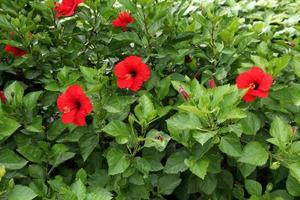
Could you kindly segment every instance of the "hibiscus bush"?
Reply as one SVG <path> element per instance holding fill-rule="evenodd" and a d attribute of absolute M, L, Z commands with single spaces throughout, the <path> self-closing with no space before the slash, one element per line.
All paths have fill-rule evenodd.
<path fill-rule="evenodd" d="M 300 0 L 87 0 L 1 0 L 0 8 L 0 199 L 17 200 L 140 200 L 144 199 L 159 200 L 245 200 L 292 200 L 300 197 L 300 93 Z"/>

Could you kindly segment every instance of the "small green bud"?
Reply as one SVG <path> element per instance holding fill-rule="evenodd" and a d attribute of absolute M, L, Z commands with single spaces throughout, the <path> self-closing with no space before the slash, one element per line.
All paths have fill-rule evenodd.
<path fill-rule="evenodd" d="M 2 164 L 0 167 L 0 179 L 5 176 L 6 172 L 6 170 L 4 166 Z"/>
<path fill-rule="evenodd" d="M 9 190 L 10 189 L 14 188 L 15 184 L 14 180 L 12 179 L 10 179 L 8 185 Z"/>
<path fill-rule="evenodd" d="M 270 167 L 271 170 L 277 170 L 280 166 L 280 162 L 278 161 L 274 162 L 273 162 Z"/>
<path fill-rule="evenodd" d="M 214 137 L 212 141 L 213 141 L 214 144 L 219 144 L 220 142 L 220 137 L 216 136 L 217 137 Z"/>
<path fill-rule="evenodd" d="M 273 187 L 273 184 L 272 183 L 268 183 L 266 187 L 266 192 L 268 192 L 272 191 Z"/>

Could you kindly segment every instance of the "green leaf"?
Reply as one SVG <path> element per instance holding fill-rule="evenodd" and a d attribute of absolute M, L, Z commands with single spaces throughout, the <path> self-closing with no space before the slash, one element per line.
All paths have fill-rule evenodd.
<path fill-rule="evenodd" d="M 195 106 L 187 105 L 183 104 L 183 105 L 178 106 L 179 109 L 188 112 L 186 113 L 191 113 L 196 115 L 197 116 L 203 118 L 201 117 L 206 117 L 206 113 L 202 111 Z"/>
<path fill-rule="evenodd" d="M 132 1 L 128 0 L 118 0 L 118 2 L 122 4 L 126 10 L 128 10 L 132 12 L 132 13 L 136 13 L 136 7 Z"/>
<path fill-rule="evenodd" d="M 217 133 L 216 131 L 202 132 L 204 131 L 192 131 L 193 138 L 199 143 L 202 145 L 203 145 L 210 139 L 214 137 Z"/>
<path fill-rule="evenodd" d="M 154 106 L 151 100 L 148 96 L 144 95 L 139 98 L 139 104 L 134 108 L 134 112 L 137 117 L 140 121 L 142 120 L 146 120 L 144 121 L 149 122 L 154 119 L 157 115 L 157 111 L 156 111 Z"/>
<path fill-rule="evenodd" d="M 159 100 L 162 100 L 163 99 L 168 95 L 171 83 L 171 79 L 170 76 L 167 76 L 167 77 L 159 81 L 157 87 L 157 96 Z"/>
<path fill-rule="evenodd" d="M 24 95 L 23 101 L 24 107 L 29 111 L 30 111 L 36 107 L 37 103 L 38 100 L 40 96 L 43 92 L 41 91 L 36 91 L 38 92 L 34 92 L 28 93 L 25 97 Z"/>
<path fill-rule="evenodd" d="M 32 162 L 39 163 L 41 163 L 43 160 L 44 153 L 37 145 L 33 144 L 26 144 L 28 145 L 20 146 L 17 150 L 18 152 L 28 160 Z"/>
<path fill-rule="evenodd" d="M 166 147 L 171 138 L 170 136 L 161 131 L 158 131 L 154 129 L 152 129 L 147 133 L 144 146 L 147 147 L 155 147 L 159 152 L 163 151 Z"/>
<path fill-rule="evenodd" d="M 18 122 L 13 119 L 8 118 L 4 116 L 1 116 L 0 123 L 0 143 L 1 143 L 9 137 L 21 126 Z"/>
<path fill-rule="evenodd" d="M 50 125 L 48 130 L 47 133 L 48 139 L 51 141 L 55 140 L 56 138 L 62 134 L 62 133 L 66 128 L 66 126 L 62 124 L 61 120 L 57 120 L 55 121 Z"/>
<path fill-rule="evenodd" d="M 30 176 L 34 178 L 40 179 L 44 179 L 42 180 L 46 179 L 46 170 L 41 166 L 37 164 L 32 164 L 34 165 L 29 165 L 28 170 Z"/>
<path fill-rule="evenodd" d="M 87 180 L 87 175 L 86 171 L 82 168 L 78 170 L 76 174 L 76 181 L 77 179 L 81 180 L 82 183 L 86 184 Z"/>
<path fill-rule="evenodd" d="M 239 157 L 241 155 L 242 151 L 241 147 L 240 140 L 235 134 L 229 134 L 231 135 L 227 135 L 223 137 L 222 137 L 219 145 L 219 149 L 224 153 L 230 156 L 235 157 Z"/>
<path fill-rule="evenodd" d="M 261 166 L 265 164 L 267 162 L 268 158 L 268 153 L 260 143 L 255 141 L 251 141 L 253 142 L 249 142 L 244 148 L 241 156 L 239 160 L 237 161 L 241 162 L 257 166 Z"/>
<path fill-rule="evenodd" d="M 244 163 L 238 163 L 238 167 L 240 171 L 244 178 L 248 177 L 256 168 L 256 166 Z"/>
<path fill-rule="evenodd" d="M 0 15 L 0 28 L 8 32 L 14 31 L 15 29 L 13 26 L 7 19 L 4 15 Z"/>
<path fill-rule="evenodd" d="M 294 196 L 300 197 L 300 182 L 296 181 L 298 180 L 292 177 L 293 176 L 288 176 L 286 183 L 286 186 L 287 190 L 289 193 L 290 194 Z"/>
<path fill-rule="evenodd" d="M 68 188 L 61 188 L 60 190 L 61 196 L 62 194 L 63 199 L 72 200 L 80 200 L 76 197 L 78 196 L 72 191 Z"/>
<path fill-rule="evenodd" d="M 8 196 L 8 200 L 30 200 L 34 199 L 37 195 L 32 189 L 26 186 L 20 185 L 16 185 L 13 189 L 13 190 L 9 192 Z"/>
<path fill-rule="evenodd" d="M 141 172 L 146 175 L 148 175 L 151 168 L 151 165 L 150 164 L 145 158 L 141 157 L 135 157 L 134 164 L 135 168 L 137 169 Z"/>
<path fill-rule="evenodd" d="M 295 74 L 296 74 L 296 77 L 297 75 L 300 80 L 300 56 L 298 57 L 294 57 L 291 62 L 291 65 Z"/>
<path fill-rule="evenodd" d="M 248 112 L 247 115 L 247 117 L 243 119 L 238 123 L 240 123 L 244 134 L 249 135 L 256 135 L 257 131 L 261 128 L 261 121 L 254 113 Z"/>
<path fill-rule="evenodd" d="M 115 148 L 110 148 L 108 152 L 107 153 L 106 158 L 108 163 L 109 169 L 109 175 L 114 175 L 122 173 L 129 167 L 130 163 L 130 161 L 128 155 L 124 153 L 120 150 Z"/>
<path fill-rule="evenodd" d="M 287 123 L 278 117 L 276 117 L 271 124 L 270 135 L 273 136 L 272 140 L 269 139 L 268 141 L 274 144 L 283 150 L 287 147 L 286 146 L 291 140 L 293 136 L 292 129 L 292 127 Z"/>
<path fill-rule="evenodd" d="M 132 42 L 138 45 L 143 46 L 143 44 L 141 40 L 136 32 L 130 32 L 126 31 L 128 32 L 122 32 L 117 34 L 113 37 L 115 40 L 122 41 Z"/>
<path fill-rule="evenodd" d="M 80 70 L 86 81 L 92 83 L 96 83 L 98 74 L 98 70 L 94 68 L 80 66 Z"/>
<path fill-rule="evenodd" d="M 265 70 L 268 65 L 269 67 L 269 63 L 268 60 L 267 60 L 264 58 L 259 56 L 251 55 L 251 59 L 254 63 L 255 65 L 260 67 Z"/>
<path fill-rule="evenodd" d="M 51 188 L 52 189 L 57 192 L 61 192 L 61 189 L 64 188 L 68 188 L 68 185 L 65 184 L 64 181 L 63 177 L 59 175 L 58 175 L 56 176 L 55 177 L 55 178 L 48 181 L 49 184 Z"/>
<path fill-rule="evenodd" d="M 122 121 L 118 121 L 114 120 L 115 121 L 112 121 L 102 129 L 103 131 L 112 136 L 116 138 L 117 143 L 122 144 L 126 144 L 128 141 L 129 136 L 131 135 L 131 131 L 129 127 L 123 122 Z"/>
<path fill-rule="evenodd" d="M 260 196 L 262 193 L 262 187 L 260 183 L 254 180 L 246 179 L 245 182 L 245 187 L 248 193 L 252 195 L 255 195 Z"/>
<path fill-rule="evenodd" d="M 170 155 L 167 160 L 166 164 L 164 168 L 164 172 L 170 174 L 178 174 L 178 173 L 186 171 L 189 168 L 185 165 L 184 160 L 187 158 L 188 154 L 186 151 L 182 150 L 177 152 L 176 152 Z"/>
<path fill-rule="evenodd" d="M 222 109 L 221 108 L 220 113 L 219 111 L 217 121 L 219 124 L 225 122 L 226 120 L 233 119 L 241 119 L 246 117 L 246 113 L 242 109 L 233 107 L 226 107 Z"/>
<path fill-rule="evenodd" d="M 86 195 L 86 188 L 85 186 L 79 178 L 76 182 L 71 185 L 71 189 L 76 195 L 78 199 L 85 199 Z"/>
<path fill-rule="evenodd" d="M 7 169 L 15 170 L 23 168 L 28 162 L 24 159 L 15 154 L 14 152 L 8 149 L 5 149 L 0 152 L 0 165 L 3 165 Z"/>
<path fill-rule="evenodd" d="M 12 83 L 5 89 L 5 95 L 9 103 L 10 101 L 13 106 L 14 107 L 21 106 L 22 104 L 23 97 L 24 93 L 24 89 L 22 85 L 18 82 L 16 81 Z"/>
<path fill-rule="evenodd" d="M 107 190 L 103 188 L 98 188 L 95 190 L 96 191 L 89 194 L 87 194 L 87 196 L 86 200 L 109 200 L 113 199 L 113 197 L 111 193 Z"/>
<path fill-rule="evenodd" d="M 50 153 L 50 157 L 49 162 L 52 166 L 52 168 L 56 167 L 62 163 L 74 157 L 75 155 L 75 153 L 71 152 L 69 152 L 69 147 L 63 144 L 55 144 L 51 149 Z"/>
<path fill-rule="evenodd" d="M 163 165 L 161 163 L 162 156 L 164 155 L 163 152 L 160 152 L 153 148 L 144 148 L 143 153 L 143 158 L 146 159 L 149 164 L 150 162 L 150 171 L 155 171 L 153 172 L 159 171 L 163 169 Z"/>
<path fill-rule="evenodd" d="M 88 131 L 80 138 L 79 143 L 80 151 L 84 161 L 86 161 L 89 156 L 93 151 L 95 149 L 99 142 L 99 138 L 98 134 L 93 131 Z"/>
<path fill-rule="evenodd" d="M 290 175 L 297 179 L 297 180 L 300 184 L 300 162 L 294 162 L 296 163 L 288 164 L 288 167 L 290 171 Z"/>
<path fill-rule="evenodd" d="M 177 186 L 181 183 L 181 179 L 180 179 L 179 175 L 164 175 L 160 177 L 158 181 L 158 193 L 162 194 L 163 195 L 168 195 L 172 194 L 172 193 Z"/>
<path fill-rule="evenodd" d="M 287 67 L 291 58 L 291 56 L 289 55 L 284 55 L 284 56 L 276 58 L 274 58 L 271 60 L 272 68 L 272 74 L 273 76 L 277 76 L 283 69 Z"/>
<path fill-rule="evenodd" d="M 206 179 L 202 180 L 200 179 L 199 183 L 200 181 L 199 187 L 200 191 L 208 195 L 211 195 L 215 190 L 218 185 L 218 181 L 216 175 L 209 173 L 208 173 L 205 178 Z"/>
<path fill-rule="evenodd" d="M 174 115 L 166 121 L 168 126 L 169 127 L 176 130 L 189 130 L 198 129 L 202 127 L 202 125 L 199 119 L 194 114 L 190 113 L 179 113 Z"/>
<path fill-rule="evenodd" d="M 188 168 L 189 168 L 191 172 L 199 177 L 199 178 L 204 179 L 207 173 L 208 168 L 209 164 L 209 159 L 208 159 L 204 157 L 200 159 L 196 159 L 196 158 L 192 156 L 184 160 L 184 162 Z"/>
<path fill-rule="evenodd" d="M 293 104 L 297 106 L 300 106 L 300 84 L 293 83 L 287 87 L 287 86 L 275 91 L 273 91 L 275 92 L 271 95 L 275 98 L 279 100 L 280 100 L 281 103 L 288 104 Z"/>

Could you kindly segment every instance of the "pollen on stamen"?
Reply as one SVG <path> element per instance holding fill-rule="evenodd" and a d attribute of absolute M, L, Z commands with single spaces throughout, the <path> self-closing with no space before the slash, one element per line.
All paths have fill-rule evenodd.
<path fill-rule="evenodd" d="M 250 83 L 249 86 L 251 89 L 255 89 L 256 88 L 256 84 L 254 83 Z"/>
<path fill-rule="evenodd" d="M 128 80 L 132 78 L 132 75 L 131 74 L 127 74 L 125 77 L 126 80 Z"/>
<path fill-rule="evenodd" d="M 63 113 L 69 113 L 71 111 L 70 107 L 66 106 L 63 108 Z"/>

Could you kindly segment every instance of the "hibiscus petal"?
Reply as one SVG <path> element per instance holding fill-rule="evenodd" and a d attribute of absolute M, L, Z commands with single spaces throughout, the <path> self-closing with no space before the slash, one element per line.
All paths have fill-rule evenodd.
<path fill-rule="evenodd" d="M 66 124 L 68 123 L 72 123 L 75 117 L 77 111 L 78 110 L 74 109 L 72 110 L 68 113 L 64 113 L 61 118 L 62 123 Z"/>
<path fill-rule="evenodd" d="M 244 101 L 248 103 L 249 102 L 251 102 L 255 100 L 256 98 L 256 97 L 248 93 L 246 93 L 243 98 Z"/>
<path fill-rule="evenodd" d="M 142 77 L 143 77 L 143 81 L 147 81 L 150 77 L 151 72 L 147 65 L 145 63 L 141 63 L 139 64 L 139 68 L 138 70 Z"/>
<path fill-rule="evenodd" d="M 131 87 L 133 83 L 133 79 L 131 78 L 129 79 L 119 79 L 117 80 L 117 84 L 119 88 L 130 88 Z"/>
<path fill-rule="evenodd" d="M 129 56 L 124 59 L 124 64 L 125 62 L 126 66 L 131 68 L 134 69 L 138 68 L 139 64 L 142 63 L 142 59 L 140 57 L 136 56 Z"/>
<path fill-rule="evenodd" d="M 114 21 L 113 19 L 113 26 L 120 27 L 122 27 L 123 30 L 127 30 L 126 29 L 127 24 L 132 23 L 136 20 L 135 19 L 131 17 L 129 13 L 125 12 L 120 12 L 118 16 Z"/>
<path fill-rule="evenodd" d="M 236 82 L 237 86 L 239 89 L 248 88 L 250 83 L 252 83 L 252 79 L 247 72 L 241 74 L 236 78 Z"/>
<path fill-rule="evenodd" d="M 65 94 L 66 93 L 64 93 L 60 95 L 57 100 L 57 106 L 60 112 L 64 112 L 66 107 L 68 107 L 70 109 L 74 108 L 76 106 L 75 103 L 70 96 Z"/>
<path fill-rule="evenodd" d="M 129 89 L 135 92 L 138 92 L 136 91 L 140 90 L 141 87 L 143 83 L 143 77 L 142 76 L 139 76 L 135 77 L 135 78 L 132 85 Z"/>
<path fill-rule="evenodd" d="M 65 95 L 68 95 L 75 99 L 79 99 L 81 95 L 85 94 L 84 93 L 83 89 L 78 85 L 72 85 L 70 86 L 69 86 L 65 93 L 67 94 Z"/>
<path fill-rule="evenodd" d="M 84 111 L 81 110 L 77 112 L 74 119 L 73 123 L 78 126 L 84 126 L 86 123 L 85 119 L 86 115 L 84 112 Z"/>
<path fill-rule="evenodd" d="M 125 78 L 127 74 L 128 75 L 130 72 L 128 68 L 127 68 L 125 63 L 126 62 L 122 61 L 118 63 L 117 63 L 114 69 L 115 76 L 117 76 L 119 78 Z"/>
<path fill-rule="evenodd" d="M 272 84 L 272 82 L 273 80 L 271 75 L 267 74 L 265 74 L 262 80 L 259 85 L 258 89 L 262 91 L 268 91 L 270 88 Z"/>
<path fill-rule="evenodd" d="M 248 72 L 247 70 L 247 74 L 251 77 L 253 81 L 252 82 L 259 84 L 260 84 L 260 83 L 263 79 L 265 75 L 264 71 L 260 68 L 256 66 L 252 67 Z"/>
<path fill-rule="evenodd" d="M 93 110 L 93 106 L 90 99 L 85 95 L 83 95 L 80 97 L 80 101 L 79 99 L 81 106 L 81 111 L 82 109 L 85 113 L 86 114 L 92 113 L 90 112 Z"/>
<path fill-rule="evenodd" d="M 13 54 L 14 57 L 19 57 L 23 56 L 27 54 L 27 52 L 23 51 L 23 50 L 16 47 L 10 45 L 6 45 L 4 48 L 4 50 L 5 52 Z"/>
<path fill-rule="evenodd" d="M 257 97 L 264 98 L 268 97 L 268 91 L 255 90 L 251 90 L 250 92 L 249 90 L 249 94 L 250 94 Z"/>

